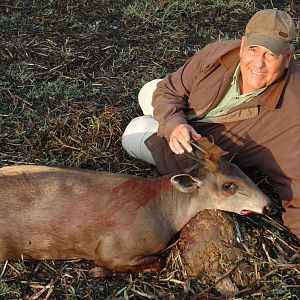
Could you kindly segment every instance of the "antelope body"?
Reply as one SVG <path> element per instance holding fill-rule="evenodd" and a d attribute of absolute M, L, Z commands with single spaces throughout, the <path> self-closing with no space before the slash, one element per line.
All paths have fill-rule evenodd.
<path fill-rule="evenodd" d="M 214 164 L 214 170 L 200 163 L 187 172 L 173 176 L 169 175 L 154 179 L 148 179 L 136 176 L 74 169 L 32 165 L 25 166 L 12 166 L 0 168 L 0 261 L 18 259 L 22 257 L 26 259 L 70 259 L 81 258 L 93 260 L 98 267 L 97 276 L 106 276 L 109 269 L 118 272 L 135 272 L 160 271 L 160 252 L 166 248 L 171 238 L 191 219 L 200 211 L 207 209 L 219 209 L 244 214 L 251 212 L 261 213 L 270 203 L 268 199 L 240 169 L 231 163 L 220 160 Z"/>

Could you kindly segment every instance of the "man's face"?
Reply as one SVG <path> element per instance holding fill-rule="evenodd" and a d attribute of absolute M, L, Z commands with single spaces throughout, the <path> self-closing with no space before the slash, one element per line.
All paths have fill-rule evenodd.
<path fill-rule="evenodd" d="M 269 86 L 281 76 L 286 68 L 288 68 L 290 62 L 294 51 L 284 51 L 281 55 L 277 56 L 268 50 L 262 47 L 258 46 L 252 46 L 250 47 L 246 46 L 246 37 L 243 37 L 240 52 L 240 66 L 242 77 L 242 82 L 240 87 L 241 91 L 241 94 L 243 94 L 254 91 L 261 88 Z"/>

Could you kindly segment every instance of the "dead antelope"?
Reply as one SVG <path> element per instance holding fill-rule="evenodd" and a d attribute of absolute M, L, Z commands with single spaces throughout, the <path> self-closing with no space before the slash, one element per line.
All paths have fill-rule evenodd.
<path fill-rule="evenodd" d="M 0 169 L 0 261 L 18 259 L 22 257 L 26 259 L 72 259 L 81 258 L 94 260 L 97 266 L 95 274 L 99 276 L 106 276 L 109 269 L 118 272 L 136 272 L 159 271 L 161 267 L 159 254 L 164 250 L 173 236 L 200 211 L 207 209 L 218 209 L 243 214 L 252 212 L 263 213 L 264 208 L 270 206 L 270 201 L 248 177 L 236 166 L 229 162 L 221 160 L 216 161 L 204 155 L 193 168 L 181 174 L 164 176 L 156 179 L 148 179 L 136 176 L 56 167 L 30 165 L 4 167 Z"/>

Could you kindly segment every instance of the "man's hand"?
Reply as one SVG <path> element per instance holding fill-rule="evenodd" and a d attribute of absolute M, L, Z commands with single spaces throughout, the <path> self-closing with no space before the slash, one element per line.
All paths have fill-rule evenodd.
<path fill-rule="evenodd" d="M 176 126 L 171 133 L 169 143 L 169 145 L 172 151 L 177 154 L 183 154 L 185 150 L 191 153 L 193 151 L 192 147 L 189 142 L 191 138 L 195 140 L 201 138 L 201 135 L 197 133 L 195 129 L 191 126 L 187 124 L 181 124 L 177 126 Z"/>

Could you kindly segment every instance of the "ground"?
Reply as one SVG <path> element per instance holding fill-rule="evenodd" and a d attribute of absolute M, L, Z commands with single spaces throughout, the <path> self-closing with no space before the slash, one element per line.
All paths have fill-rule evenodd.
<path fill-rule="evenodd" d="M 140 175 L 148 177 L 159 176 L 155 168 L 129 157 L 121 147 L 120 138 L 125 127 L 132 118 L 138 116 L 137 95 L 140 88 L 149 80 L 162 77 L 177 68 L 189 57 L 204 47 L 207 43 L 221 39 L 236 39 L 241 37 L 244 28 L 251 15 L 259 9 L 276 7 L 288 11 L 299 25 L 300 5 L 298 0 L 272 1 L 250 0 L 156 0 L 83 0 L 75 1 L 45 0 L 31 0 L 17 1 L 1 0 L 0 5 L 0 165 L 27 164 L 49 164 Z M 223 299 L 215 285 L 206 274 L 194 277 L 187 276 L 177 243 L 170 252 L 167 269 L 158 275 L 114 275 L 111 279 L 100 280 L 87 277 L 94 262 L 84 261 L 52 261 L 32 262 L 26 261 L 0 263 L 0 299 L 193 299 Z M 241 243 L 246 250 L 243 259 L 254 266 L 253 281 L 239 291 L 235 299 L 300 299 L 300 269 L 297 254 L 298 240 L 281 225 L 280 207 L 270 216 L 234 217 L 241 231 Z M 280 205 L 267 177 L 252 169 L 249 174 L 272 199 L 276 204 Z"/>

